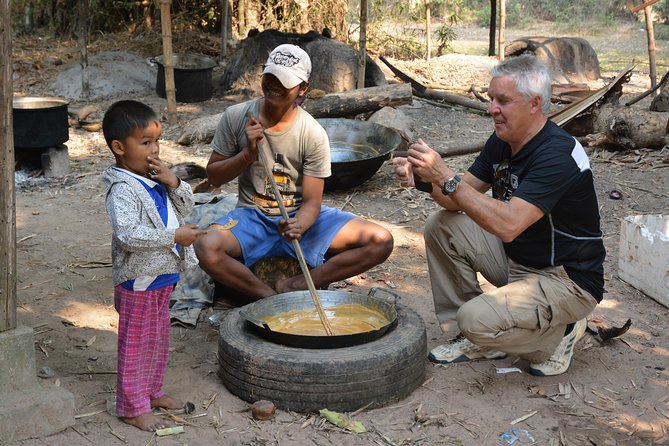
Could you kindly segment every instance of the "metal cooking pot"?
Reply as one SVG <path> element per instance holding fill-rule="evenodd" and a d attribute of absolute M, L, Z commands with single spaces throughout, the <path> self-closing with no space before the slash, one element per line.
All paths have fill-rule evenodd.
<path fill-rule="evenodd" d="M 372 288 L 367 295 L 349 292 L 339 291 L 319 290 L 318 294 L 326 315 L 328 308 L 340 305 L 353 304 L 358 304 L 377 311 L 385 317 L 388 323 L 375 330 L 343 335 L 304 335 L 273 331 L 264 320 L 280 313 L 297 310 L 310 309 L 316 310 L 309 291 L 299 291 L 279 294 L 265 298 L 242 307 L 240 313 L 261 336 L 270 341 L 289 346 L 303 348 L 339 348 L 362 344 L 379 338 L 396 325 L 397 315 L 395 305 L 400 296 L 389 290 L 382 288 Z M 395 298 L 392 302 L 374 295 L 379 291 L 384 291 Z"/>
<path fill-rule="evenodd" d="M 201 56 L 192 54 L 173 54 L 174 78 L 176 92 L 175 95 L 178 102 L 192 103 L 205 101 L 211 98 L 212 94 L 212 86 L 213 68 L 218 65 L 214 60 L 205 56 Z M 158 65 L 156 84 L 156 92 L 161 98 L 166 98 L 164 66 L 164 56 L 162 55 L 150 60 Z"/>
<path fill-rule="evenodd" d="M 401 142 L 401 135 L 393 129 L 372 122 L 339 118 L 322 118 L 317 120 L 327 132 L 331 149 L 331 165 L 332 175 L 325 179 L 325 191 L 351 188 L 359 185 L 370 179 L 378 170 L 385 160 L 389 159 L 393 151 L 398 148 Z"/>
<path fill-rule="evenodd" d="M 14 97 L 13 102 L 13 131 L 15 148 L 27 148 L 25 149 L 56 147 L 69 140 L 68 109 L 69 102 L 64 99 L 56 97 Z"/>

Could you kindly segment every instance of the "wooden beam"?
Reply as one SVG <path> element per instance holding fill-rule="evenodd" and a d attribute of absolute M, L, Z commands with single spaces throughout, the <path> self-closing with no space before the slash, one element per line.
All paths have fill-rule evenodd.
<path fill-rule="evenodd" d="M 13 114 L 12 99 L 13 95 L 12 60 L 12 54 L 11 9 L 10 0 L 0 0 L 0 150 L 0 300 L 0 333 L 16 327 L 16 229 L 14 153 L 13 134 Z"/>

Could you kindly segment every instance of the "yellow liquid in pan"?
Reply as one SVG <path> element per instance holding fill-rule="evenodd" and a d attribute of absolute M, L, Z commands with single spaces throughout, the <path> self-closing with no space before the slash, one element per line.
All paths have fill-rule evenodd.
<path fill-rule="evenodd" d="M 374 331 L 386 326 L 389 322 L 386 316 L 376 309 L 359 304 L 345 304 L 329 307 L 324 309 L 328 321 L 335 335 L 346 335 Z M 326 332 L 315 308 L 295 310 L 280 313 L 264 319 L 272 331 L 298 335 L 315 336 L 327 336 Z"/>

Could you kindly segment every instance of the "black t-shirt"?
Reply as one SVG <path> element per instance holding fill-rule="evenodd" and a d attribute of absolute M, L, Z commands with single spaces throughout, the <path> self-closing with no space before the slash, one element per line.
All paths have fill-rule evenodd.
<path fill-rule="evenodd" d="M 536 268 L 562 265 L 575 283 L 592 294 L 597 301 L 601 301 L 604 292 L 603 263 L 605 256 L 598 206 L 593 177 L 587 155 L 578 141 L 551 121 L 548 121 L 542 130 L 513 157 L 509 145 L 493 134 L 488 140 L 483 150 L 469 169 L 470 173 L 482 181 L 492 185 L 493 198 L 507 202 L 513 197 L 520 198 L 538 207 L 544 212 L 544 216 L 509 243 L 503 243 L 508 257 L 523 265 Z"/>

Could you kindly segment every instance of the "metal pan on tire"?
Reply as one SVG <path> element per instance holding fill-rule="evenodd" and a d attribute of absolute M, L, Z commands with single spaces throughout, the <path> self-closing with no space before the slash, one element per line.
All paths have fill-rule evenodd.
<path fill-rule="evenodd" d="M 327 314 L 329 308 L 344 305 L 356 304 L 376 311 L 388 322 L 376 329 L 351 334 L 319 335 L 304 335 L 272 330 L 265 320 L 282 313 L 297 310 L 313 309 L 313 301 L 308 291 L 301 291 L 284 293 L 262 299 L 242 307 L 240 311 L 241 316 L 248 321 L 254 330 L 267 340 L 289 346 L 304 348 L 340 348 L 369 342 L 379 338 L 395 326 L 397 318 L 395 306 L 399 297 L 395 292 L 381 288 L 372 288 L 367 295 L 349 292 L 339 291 L 319 290 L 318 294 L 322 305 Z M 387 293 L 394 297 L 394 301 L 388 301 L 375 295 L 380 291 Z"/>

